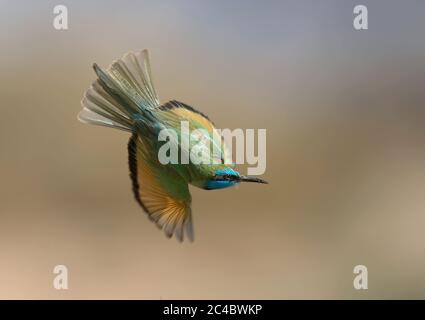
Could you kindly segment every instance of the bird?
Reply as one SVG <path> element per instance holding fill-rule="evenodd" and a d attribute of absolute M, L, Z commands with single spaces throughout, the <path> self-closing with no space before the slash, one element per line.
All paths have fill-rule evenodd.
<path fill-rule="evenodd" d="M 82 108 L 77 117 L 82 123 L 110 127 L 131 133 L 127 148 L 130 176 L 134 197 L 150 219 L 163 231 L 168 238 L 174 237 L 181 242 L 186 238 L 190 241 L 194 241 L 194 233 L 189 184 L 207 190 L 223 189 L 243 182 L 268 183 L 258 177 L 244 176 L 235 170 L 235 165 L 228 158 L 229 153 L 226 144 L 220 145 L 219 161 L 208 163 L 176 163 L 162 164 L 157 157 L 162 142 L 158 140 L 159 132 L 164 129 L 178 129 L 182 121 L 186 121 L 192 130 L 203 129 L 204 134 L 199 141 L 212 142 L 215 126 L 208 116 L 187 104 L 176 100 L 172 100 L 162 104 L 154 87 L 153 83 L 149 52 L 145 50 L 126 53 L 122 58 L 115 60 L 105 71 L 94 62 L 93 67 L 97 78 L 85 92 L 81 104 Z M 179 151 L 183 147 L 178 143 Z"/>

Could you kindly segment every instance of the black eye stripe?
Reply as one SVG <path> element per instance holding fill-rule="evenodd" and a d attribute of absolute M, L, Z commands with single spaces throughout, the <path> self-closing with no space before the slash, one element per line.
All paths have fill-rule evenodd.
<path fill-rule="evenodd" d="M 219 175 L 214 177 L 213 179 L 216 180 L 229 180 L 234 181 L 232 180 L 237 180 L 238 177 L 234 175 L 224 174 L 226 175 Z"/>

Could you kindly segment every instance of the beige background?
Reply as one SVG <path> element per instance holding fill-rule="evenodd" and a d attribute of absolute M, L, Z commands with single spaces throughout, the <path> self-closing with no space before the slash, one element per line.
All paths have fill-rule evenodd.
<path fill-rule="evenodd" d="M 361 1 L 369 7 L 369 31 L 357 32 L 352 27 L 354 1 L 169 1 L 60 1 L 69 8 L 69 31 L 56 31 L 52 26 L 54 1 L 0 1 L 0 108 L 0 298 L 142 298 L 156 299 L 181 298 L 425 298 L 425 136 L 424 132 L 425 112 L 425 1 Z M 95 77 L 90 65 L 95 61 L 104 67 L 127 51 L 150 48 L 156 85 L 162 101 L 176 98 L 204 111 L 222 128 L 267 128 L 267 185 L 246 184 L 234 189 L 211 192 L 192 189 L 196 241 L 192 244 L 169 240 L 150 223 L 132 197 L 128 173 L 126 147 L 128 135 L 120 131 L 84 125 L 76 121 L 81 96 Z M 56 291 L 52 286 L 53 266 L 64 263 L 69 269 L 69 291 Z M 369 291 L 353 290 L 353 267 L 359 263 L 369 267 Z"/>

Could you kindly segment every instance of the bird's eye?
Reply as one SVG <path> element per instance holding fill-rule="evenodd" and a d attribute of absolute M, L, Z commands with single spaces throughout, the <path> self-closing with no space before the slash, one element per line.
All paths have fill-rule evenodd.
<path fill-rule="evenodd" d="M 225 180 L 227 180 L 226 175 L 217 175 L 212 179 L 220 181 Z"/>
<path fill-rule="evenodd" d="M 214 180 L 220 180 L 231 181 L 235 180 L 236 177 L 232 175 L 226 174 L 222 175 L 218 175 L 214 177 Z"/>

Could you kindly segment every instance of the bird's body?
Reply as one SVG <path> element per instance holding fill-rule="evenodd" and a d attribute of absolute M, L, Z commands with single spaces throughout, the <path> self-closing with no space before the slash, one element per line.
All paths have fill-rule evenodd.
<path fill-rule="evenodd" d="M 195 143 L 179 130 L 182 122 L 187 123 L 190 131 L 201 129 L 196 143 L 207 146 L 218 145 L 214 135 L 215 127 L 207 116 L 186 104 L 173 100 L 161 105 L 153 85 L 148 54 L 147 50 L 137 53 L 128 53 L 122 59 L 115 61 L 105 72 L 95 64 L 94 68 L 98 78 L 87 91 L 82 101 L 83 109 L 78 116 L 81 122 L 112 127 L 133 133 L 128 144 L 128 155 L 131 179 L 135 198 L 153 221 L 170 237 L 174 234 L 179 240 L 183 240 L 184 234 L 193 241 L 193 228 L 191 210 L 191 198 L 187 184 L 206 189 L 218 189 L 231 186 L 241 181 L 265 182 L 259 179 L 241 176 L 228 161 L 225 144 L 219 144 L 216 161 L 209 163 L 178 162 L 162 164 L 158 156 L 161 148 L 165 143 L 158 138 L 162 130 L 173 130 L 177 136 L 176 146 L 183 159 L 185 155 L 188 160 L 191 156 L 185 153 L 180 141 L 189 141 L 189 149 Z"/>

